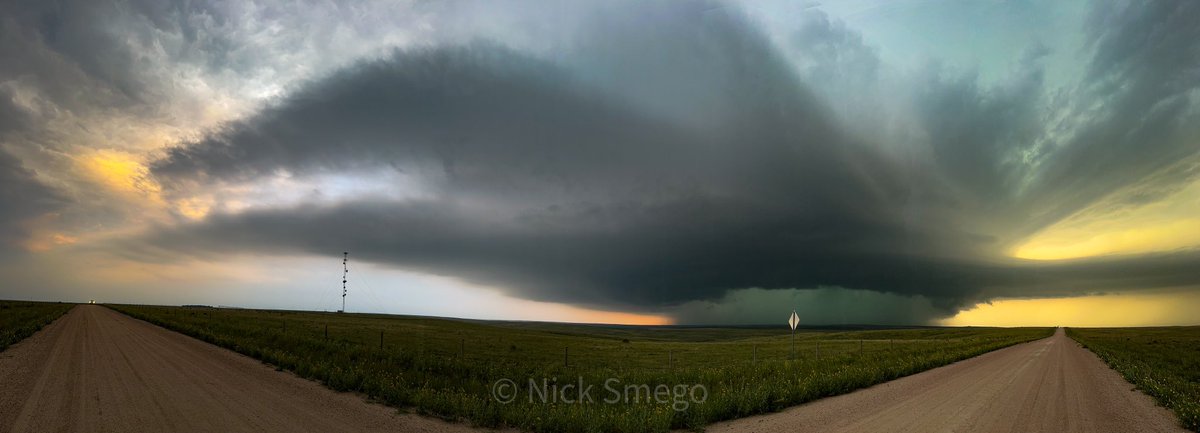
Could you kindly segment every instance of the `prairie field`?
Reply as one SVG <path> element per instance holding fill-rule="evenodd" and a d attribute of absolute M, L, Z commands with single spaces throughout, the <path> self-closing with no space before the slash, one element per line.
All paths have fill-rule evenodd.
<path fill-rule="evenodd" d="M 1106 363 L 1139 389 L 1152 397 L 1161 405 L 1175 412 L 1184 427 L 1200 433 L 1200 326 L 1183 327 L 1129 328 L 1068 328 L 1067 334 L 1097 355 Z"/>
<path fill-rule="evenodd" d="M 4 350 L 13 344 L 33 334 L 68 311 L 74 304 L 17 301 L 0 301 L 0 351 Z"/>
<path fill-rule="evenodd" d="M 679 428 L 699 430 L 711 422 L 776 411 L 796 404 L 843 393 L 943 365 L 1011 345 L 1051 336 L 1053 328 L 931 328 L 846 331 L 833 329 L 797 330 L 792 360 L 792 337 L 784 324 L 777 329 L 754 328 L 650 327 L 471 321 L 423 317 L 283 311 L 114 305 L 118 311 L 244 354 L 338 390 L 360 392 L 382 403 L 405 410 L 488 427 L 511 427 L 538 432 L 661 432 Z"/>

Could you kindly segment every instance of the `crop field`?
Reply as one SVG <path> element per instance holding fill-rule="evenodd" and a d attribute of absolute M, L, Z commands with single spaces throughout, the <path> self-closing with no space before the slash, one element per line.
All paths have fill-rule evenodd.
<path fill-rule="evenodd" d="M 407 316 L 140 306 L 110 306 L 118 311 L 251 356 L 337 390 L 361 392 L 390 406 L 482 426 L 510 427 L 539 432 L 660 432 L 681 428 L 697 430 L 712 422 L 770 412 L 823 397 L 840 394 L 1022 342 L 1051 336 L 1053 328 L 932 328 L 903 330 L 835 331 L 796 331 L 795 359 L 791 359 L 791 338 L 787 329 L 727 328 L 639 327 L 467 321 Z M 496 397 L 497 384 L 508 381 L 510 401 Z M 595 386 L 588 399 L 579 394 L 580 388 Z"/>
<path fill-rule="evenodd" d="M 1089 349 L 1141 390 L 1152 397 L 1161 405 L 1175 412 L 1184 427 L 1190 430 L 1200 432 L 1200 327 L 1164 327 L 1160 328 L 1068 328 L 1067 334 Z"/>
<path fill-rule="evenodd" d="M 0 351 L 4 350 L 13 344 L 33 334 L 68 311 L 75 304 L 15 301 L 0 301 Z"/>

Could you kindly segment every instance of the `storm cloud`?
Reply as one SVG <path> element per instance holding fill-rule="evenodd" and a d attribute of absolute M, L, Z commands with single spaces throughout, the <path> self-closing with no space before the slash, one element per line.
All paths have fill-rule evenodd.
<path fill-rule="evenodd" d="M 33 221 L 38 218 L 43 217 L 61 208 L 67 200 L 62 194 L 38 180 L 35 172 L 23 166 L 17 158 L 0 149 L 0 257 L 13 254 L 23 249 L 21 245 L 29 239 Z"/>
<path fill-rule="evenodd" d="M 876 144 L 851 131 L 879 125 L 848 123 L 804 79 L 816 75 L 837 75 L 838 61 L 873 67 L 879 61 L 850 34 L 821 18 L 793 39 L 793 49 L 811 50 L 809 69 L 799 68 L 740 13 L 695 2 L 614 7 L 585 27 L 576 49 L 548 61 L 490 42 L 403 50 L 340 70 L 297 91 L 256 115 L 174 149 L 152 166 L 155 176 L 185 193 L 190 185 L 232 184 L 283 173 L 296 177 L 357 170 L 393 169 L 419 180 L 416 197 L 405 200 L 359 200 L 212 216 L 203 222 L 162 230 L 143 240 L 152 248 L 200 251 L 326 252 L 349 248 L 367 260 L 498 285 L 523 298 L 647 311 L 697 300 L 716 300 L 732 290 L 837 287 L 926 297 L 943 313 L 994 296 L 1062 296 L 1099 290 L 1196 286 L 1200 278 L 1187 271 L 1193 252 L 1041 265 L 1003 257 L 1003 246 L 1161 168 L 1168 162 L 1196 154 L 1192 92 L 1198 84 L 1195 40 L 1197 7 L 1186 3 L 1133 4 L 1118 12 L 1099 6 L 1088 26 L 1093 52 L 1086 81 L 1048 95 L 1039 61 L 1046 47 L 1032 45 L 1005 82 L 984 86 L 973 75 L 929 66 L 911 98 L 920 137 Z M 828 47 L 858 47 L 848 59 L 820 51 Z"/>
<path fill-rule="evenodd" d="M 501 284 L 534 299 L 612 306 L 648 308 L 718 295 L 727 288 L 754 285 L 788 287 L 806 279 L 797 275 L 846 272 L 807 269 L 813 258 L 846 267 L 837 256 L 864 253 L 903 260 L 915 229 L 893 224 L 886 215 L 908 198 L 904 190 L 923 177 L 892 165 L 866 145 L 844 136 L 820 102 L 800 83 L 779 54 L 738 15 L 712 14 L 700 5 L 684 5 L 662 16 L 684 21 L 655 27 L 657 46 L 642 44 L 642 52 L 611 49 L 610 58 L 587 57 L 591 69 L 612 68 L 599 76 L 647 79 L 646 88 L 626 95 L 616 91 L 617 83 L 571 74 L 571 68 L 533 59 L 490 44 L 400 52 L 386 59 L 356 66 L 302 91 L 256 117 L 199 141 L 176 149 L 153 166 L 154 174 L 176 183 L 244 180 L 285 170 L 294 175 L 387 166 L 420 178 L 428 198 L 397 202 L 354 202 L 313 209 L 254 212 L 214 218 L 196 229 L 205 234 L 165 233 L 155 240 L 180 245 L 203 239 L 234 239 L 258 232 L 254 245 L 277 246 L 287 231 L 313 233 L 292 246 L 315 252 L 349 242 L 362 257 Z M 322 241 L 318 229 L 342 218 L 347 222 Z M 625 31 L 628 42 L 605 40 L 607 44 L 632 47 L 637 39 Z M 661 61 L 664 52 L 695 62 Z M 237 243 L 219 242 L 214 247 L 248 248 Z M 961 236 L 930 232 L 925 238 Z M 644 92 L 666 93 L 665 102 Z M 670 95 L 691 99 L 682 103 Z"/>
<path fill-rule="evenodd" d="M 1200 287 L 1196 248 L 1046 261 L 1014 258 L 1013 250 L 1059 223 L 1128 213 L 1189 188 L 1200 176 L 1200 8 L 1195 2 L 1095 2 L 1071 32 L 1074 45 L 1031 38 L 1007 54 L 1008 65 L 997 70 L 932 58 L 901 66 L 885 45 L 912 41 L 879 41 L 818 8 L 770 3 L 586 1 L 551 6 L 520 1 L 342 5 L 320 4 L 100 1 L 4 4 L 0 40 L 0 242 L 16 246 L 30 238 L 37 219 L 62 212 L 57 232 L 102 235 L 80 249 L 144 263 L 182 262 L 231 254 L 327 256 L 350 250 L 356 259 L 415 273 L 441 275 L 500 289 L 516 298 L 622 311 L 670 314 L 682 322 L 743 322 L 779 303 L 860 306 L 856 311 L 810 309 L 805 315 L 829 322 L 925 323 L 997 297 L 1056 297 L 1095 293 Z M 122 191 L 93 190 L 96 181 Z"/>

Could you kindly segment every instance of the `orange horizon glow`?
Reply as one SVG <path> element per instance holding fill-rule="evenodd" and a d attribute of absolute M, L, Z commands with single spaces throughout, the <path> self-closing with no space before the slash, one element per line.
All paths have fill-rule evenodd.
<path fill-rule="evenodd" d="M 592 309 L 564 304 L 511 299 L 512 304 L 509 308 L 509 312 L 524 318 L 517 319 L 507 318 L 499 320 L 511 320 L 589 324 L 634 325 L 650 326 L 655 325 L 674 325 L 674 320 L 667 316 L 662 315 L 621 312 Z"/>

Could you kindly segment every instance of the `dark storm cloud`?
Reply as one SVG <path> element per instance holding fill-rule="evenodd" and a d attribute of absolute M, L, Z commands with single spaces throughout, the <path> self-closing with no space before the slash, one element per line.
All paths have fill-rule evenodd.
<path fill-rule="evenodd" d="M 573 91 L 565 75 L 554 67 L 488 44 L 470 48 L 435 50 L 399 54 L 388 60 L 360 65 L 289 97 L 285 102 L 249 120 L 236 123 L 196 144 L 172 149 L 168 157 L 153 165 L 155 173 L 166 180 L 186 180 L 201 176 L 227 180 L 251 179 L 283 169 L 303 173 L 344 170 L 383 164 L 428 175 L 445 176 L 464 189 L 499 187 L 493 181 L 533 182 L 532 187 L 560 178 L 575 177 L 593 182 L 605 181 L 597 176 L 615 167 L 647 165 L 685 150 L 677 132 L 665 127 L 644 126 L 650 122 Z M 628 128 L 617 129 L 596 125 L 607 123 L 628 124 Z M 645 143 L 666 143 L 667 149 Z"/>
<path fill-rule="evenodd" d="M 70 109 L 129 110 L 144 116 L 152 116 L 165 105 L 178 104 L 187 93 L 180 90 L 182 74 L 193 66 L 213 74 L 231 73 L 249 74 L 259 67 L 262 53 L 249 50 L 256 40 L 235 40 L 241 31 L 253 31 L 256 16 L 239 8 L 239 3 L 142 0 L 58 0 L 54 1 L 11 1 L 0 4 L 4 24 L 0 29 L 0 53 L 6 61 L 0 65 L 0 76 L 26 78 L 36 82 L 40 91 L 51 100 Z M 257 9 L 273 14 L 282 24 L 293 24 L 275 4 L 259 4 Z"/>
<path fill-rule="evenodd" d="M 712 301 L 693 301 L 672 309 L 672 314 L 679 323 L 703 323 L 750 324 L 777 323 L 782 311 L 785 315 L 794 309 L 801 319 L 802 323 L 906 325 L 925 323 L 932 317 L 944 315 L 946 311 L 933 305 L 927 298 L 906 296 L 870 291 L 823 287 L 814 289 L 741 289 L 730 291 L 720 298 Z"/>
<path fill-rule="evenodd" d="M 902 171 L 864 145 L 845 137 L 822 106 L 765 40 L 738 17 L 694 5 L 678 5 L 655 17 L 659 25 L 612 29 L 601 43 L 584 43 L 593 77 L 488 44 L 400 52 L 385 60 L 363 64 L 288 97 L 278 105 L 199 142 L 177 148 L 152 168 L 167 183 L 244 180 L 285 170 L 299 174 L 386 165 L 436 181 L 437 200 L 380 204 L 348 203 L 329 209 L 315 208 L 215 217 L 197 235 L 164 235 L 160 242 L 181 245 L 193 242 L 212 247 L 324 250 L 349 241 L 360 257 L 501 284 L 532 298 L 604 305 L 660 305 L 719 295 L 724 289 L 749 286 L 784 287 L 812 283 L 857 283 L 858 267 L 905 267 L 905 256 L 932 253 L 967 236 L 951 228 L 905 227 L 892 214 L 909 199 L 906 190 L 926 177 Z M 340 219 L 346 221 L 326 239 L 315 231 Z M 901 282 L 888 290 L 912 292 L 917 286 Z M 910 252 L 915 235 L 921 248 Z"/>
<path fill-rule="evenodd" d="M 975 74 L 955 74 L 931 65 L 924 74 L 928 80 L 918 91 L 918 115 L 928 136 L 933 158 L 941 171 L 960 188 L 967 190 L 970 195 L 1000 202 L 1012 201 L 1016 185 L 1026 173 L 1019 156 L 1036 143 L 1042 132 L 1041 92 L 1043 87 L 1042 71 L 1035 59 L 1022 64 L 1014 77 L 992 88 L 981 88 Z"/>
<path fill-rule="evenodd" d="M 396 204 L 350 203 L 329 209 L 299 209 L 215 217 L 200 227 L 160 234 L 152 243 L 175 252 L 183 245 L 199 251 L 253 251 L 279 253 L 298 250 L 319 254 L 351 244 L 356 256 L 366 260 L 400 264 L 408 268 L 499 284 L 536 299 L 644 309 L 717 296 L 730 287 L 785 287 L 829 281 L 842 285 L 888 291 L 958 297 L 945 289 L 957 266 L 911 259 L 887 250 L 886 240 L 875 246 L 850 245 L 862 231 L 885 232 L 883 227 L 856 227 L 854 222 L 788 222 L 786 209 L 769 209 L 750 203 L 698 197 L 659 203 L 630 203 L 579 209 L 538 211 L 510 220 L 487 215 L 487 210 L 430 202 Z M 160 256 L 161 250 L 142 250 L 152 256 Z M 769 218 L 752 215 L 770 211 Z"/>
<path fill-rule="evenodd" d="M 822 84 L 813 90 L 822 94 L 825 102 L 849 117 L 864 122 L 881 122 L 880 111 L 879 77 L 882 66 L 876 49 L 863 41 L 862 36 L 839 21 L 831 19 L 823 13 L 813 11 L 802 16 L 800 27 L 788 36 L 786 47 L 797 63 L 797 69 L 806 82 Z"/>
<path fill-rule="evenodd" d="M 37 178 L 37 173 L 30 169 L 18 158 L 9 152 L 5 147 L 16 135 L 29 130 L 35 118 L 25 109 L 14 103 L 14 96 L 9 88 L 0 88 L 0 258 L 26 249 L 21 245 L 28 240 L 35 220 L 62 208 L 68 199 L 60 192 L 48 186 Z M 0 36 L 0 46 L 4 45 L 4 38 Z"/>
<path fill-rule="evenodd" d="M 0 140 L 2 140 L 14 131 L 26 129 L 31 117 L 23 110 L 11 103 L 11 95 L 4 93 L 0 93 Z"/>
<path fill-rule="evenodd" d="M 1165 2 L 1096 16 L 1090 79 L 1072 92 L 1076 102 L 1063 125 L 1048 125 L 1039 47 L 1033 47 L 1011 80 L 984 87 L 972 76 L 931 69 L 914 101 L 926 140 L 902 145 L 928 148 L 932 161 L 903 159 L 846 131 L 874 125 L 845 124 L 768 40 L 736 13 L 702 4 L 665 3 L 637 7 L 614 7 L 596 19 L 573 52 L 547 61 L 491 43 L 405 50 L 354 66 L 312 83 L 254 116 L 173 149 L 151 168 L 172 193 L 186 196 L 192 188 L 216 188 L 285 173 L 299 177 L 390 168 L 422 179 L 421 198 L 402 201 L 360 200 L 209 216 L 204 222 L 160 229 L 124 250 L 128 254 L 231 251 L 330 253 L 349 249 L 363 259 L 502 286 L 525 298 L 644 310 L 720 297 L 733 289 L 831 286 L 928 297 L 935 315 L 993 296 L 1055 296 L 1094 290 L 1195 286 L 1200 278 L 1187 268 L 1194 252 L 1039 265 L 1002 258 L 1000 248 L 1027 230 L 1040 228 L 1188 153 L 1186 116 L 1196 116 L 1186 93 L 1196 87 L 1196 44 L 1181 42 L 1194 31 L 1195 6 L 1181 3 L 1158 15 Z M 800 49 L 855 45 L 859 42 L 829 23 L 793 40 Z M 807 76 L 830 74 L 820 67 L 840 58 L 817 54 Z M 846 64 L 871 64 L 867 49 Z M 1173 44 L 1186 60 L 1162 58 Z M 1147 88 L 1137 94 L 1109 82 Z M 1017 222 L 989 224 L 988 216 Z"/>
<path fill-rule="evenodd" d="M 23 166 L 19 160 L 0 148 L 0 257 L 23 249 L 20 244 L 28 239 L 32 220 L 60 208 L 66 201 L 61 195 L 38 180 L 35 173 Z M 5 106 L 0 102 L 0 107 Z"/>
<path fill-rule="evenodd" d="M 33 2 L 17 1 L 0 4 L 3 15 L 0 31 L 0 54 L 5 60 L 0 66 L 0 77 L 17 80 L 24 86 L 34 89 L 46 105 L 45 116 L 63 115 L 67 113 L 54 113 L 55 109 L 79 115 L 84 110 L 112 110 L 133 108 L 153 98 L 161 103 L 166 96 L 159 83 L 147 76 L 157 69 L 147 63 L 146 57 L 124 38 L 129 35 L 111 30 L 116 24 L 136 21 L 141 15 L 132 14 L 110 2 L 97 1 Z M 145 40 L 134 35 L 130 39 L 134 41 Z"/>
<path fill-rule="evenodd" d="M 373 34 L 370 19 L 393 21 L 396 25 L 416 26 L 378 10 L 365 11 L 340 4 L 320 4 L 294 8 L 270 2 L 219 2 L 163 0 L 58 0 L 54 1 L 7 1 L 0 4 L 0 82 L 18 89 L 41 106 L 33 113 L 37 121 L 71 119 L 88 126 L 118 122 L 146 126 L 192 127 L 216 107 L 215 97 L 226 105 L 242 103 L 246 93 L 261 92 L 264 84 L 279 84 L 342 62 L 334 55 L 354 51 L 328 45 L 346 43 L 337 37 L 348 35 L 382 38 L 387 35 Z M 61 139 L 67 127 L 39 130 L 38 145 L 69 151 L 93 145 Z M 285 55 L 289 61 L 279 64 L 271 63 Z M 312 63 L 315 51 L 326 55 Z"/>
<path fill-rule="evenodd" d="M 1085 29 L 1089 47 L 1094 50 L 1085 79 L 1075 91 L 1069 116 L 1079 123 L 1063 143 L 1038 149 L 1037 159 L 1041 166 L 1032 188 L 1029 207 L 1034 215 L 1028 228 L 1034 229 L 1069 215 L 1083 206 L 1125 185 L 1136 182 L 1179 160 L 1197 153 L 1196 139 L 1200 134 L 1195 94 L 1200 85 L 1200 28 L 1200 3 L 1187 1 L 1160 2 L 1096 2 Z"/>

